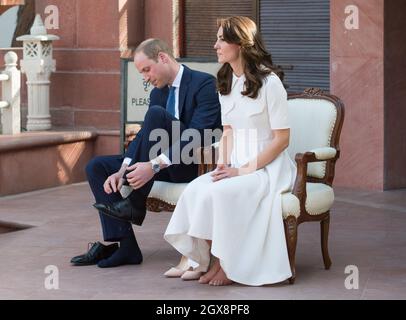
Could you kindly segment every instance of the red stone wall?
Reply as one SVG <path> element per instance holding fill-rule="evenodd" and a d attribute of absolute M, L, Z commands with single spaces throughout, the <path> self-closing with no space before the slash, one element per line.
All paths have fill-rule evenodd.
<path fill-rule="evenodd" d="M 47 5 L 56 5 L 59 9 L 60 29 L 47 31 L 60 36 L 61 40 L 55 42 L 54 56 L 57 62 L 57 72 L 52 77 L 51 96 L 50 100 L 52 121 L 54 125 L 59 127 L 80 128 L 119 129 L 120 80 L 119 21 L 119 9 L 117 1 L 105 0 L 88 0 L 84 1 L 74 0 L 65 1 L 61 0 L 37 0 L 36 11 L 41 14 L 44 21 L 46 16 L 43 11 Z"/>
<path fill-rule="evenodd" d="M 86 180 L 85 170 L 85 166 L 94 155 L 96 134 L 89 132 L 38 132 L 9 136 L 0 135 L 0 196 L 14 194 L 46 188 L 70 184 Z"/>
<path fill-rule="evenodd" d="M 359 188 L 382 190 L 384 182 L 384 81 L 384 65 L 383 61 L 384 47 L 384 0 L 331 0 L 331 92 L 342 99 L 345 105 L 345 119 L 341 139 L 341 158 L 337 163 L 335 185 Z M 346 30 L 344 23 L 346 17 L 345 10 L 346 5 L 356 5 L 359 9 L 359 30 Z"/>
<path fill-rule="evenodd" d="M 145 2 L 145 38 L 157 37 L 162 39 L 166 41 L 172 47 L 172 33 L 173 29 L 172 22 L 172 0 L 149 0 Z"/>

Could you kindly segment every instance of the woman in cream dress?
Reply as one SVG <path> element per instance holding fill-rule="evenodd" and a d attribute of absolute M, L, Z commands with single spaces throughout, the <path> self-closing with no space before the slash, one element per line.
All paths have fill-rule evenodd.
<path fill-rule="evenodd" d="M 287 94 L 269 55 L 265 49 L 254 22 L 245 17 L 232 17 L 219 20 L 219 27 L 215 47 L 219 62 L 223 64 L 218 74 L 218 85 L 224 130 L 220 145 L 220 156 L 216 170 L 201 176 L 189 183 L 180 198 L 165 233 L 164 238 L 185 257 L 197 263 L 198 267 L 185 273 L 204 273 L 211 267 L 209 271 L 200 278 L 199 282 L 214 285 L 227 285 L 234 282 L 255 286 L 280 282 L 291 277 L 291 273 L 285 237 L 282 214 L 281 193 L 292 189 L 296 169 L 286 150 L 289 142 L 289 130 Z M 211 254 L 215 259 L 210 265 Z"/>

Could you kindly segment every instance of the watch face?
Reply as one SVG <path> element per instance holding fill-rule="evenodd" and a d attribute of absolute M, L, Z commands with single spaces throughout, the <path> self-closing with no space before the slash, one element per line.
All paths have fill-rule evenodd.
<path fill-rule="evenodd" d="M 153 164 L 153 168 L 152 166 L 154 172 L 157 173 L 160 171 L 160 167 L 159 164 Z"/>

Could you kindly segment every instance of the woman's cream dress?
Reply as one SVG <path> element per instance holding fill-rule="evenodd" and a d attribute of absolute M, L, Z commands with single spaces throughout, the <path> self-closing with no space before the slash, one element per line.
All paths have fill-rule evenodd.
<path fill-rule="evenodd" d="M 264 168 L 248 174 L 213 182 L 210 173 L 201 176 L 189 183 L 180 198 L 165 233 L 164 238 L 178 251 L 204 268 L 208 267 L 210 259 L 210 249 L 205 239 L 212 240 L 211 253 L 220 259 L 220 263 L 228 278 L 236 282 L 249 285 L 260 285 L 281 282 L 291 277 L 291 273 L 288 256 L 283 223 L 281 201 L 281 194 L 293 187 L 296 169 L 286 150 Z M 223 125 L 230 125 L 233 130 L 233 150 L 231 156 L 231 164 L 235 167 L 240 167 L 256 157 L 272 140 L 272 130 L 289 128 L 287 98 L 287 94 L 279 78 L 273 73 L 266 78 L 257 98 L 253 99 L 242 95 L 244 89 L 245 75 L 238 78 L 234 74 L 231 94 L 220 97 Z"/>

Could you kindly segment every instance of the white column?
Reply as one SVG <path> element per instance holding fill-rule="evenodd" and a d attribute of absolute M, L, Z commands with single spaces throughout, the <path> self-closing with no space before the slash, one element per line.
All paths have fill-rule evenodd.
<path fill-rule="evenodd" d="M 27 124 L 27 131 L 38 131 L 51 129 L 51 120 L 49 108 L 49 91 L 50 81 L 49 81 L 51 73 L 54 69 L 50 68 L 46 68 L 43 66 L 36 67 L 32 62 L 23 64 L 22 60 L 22 70 L 26 73 L 27 79 L 28 107 Z"/>
<path fill-rule="evenodd" d="M 24 53 L 24 58 L 21 62 L 21 70 L 27 75 L 28 99 L 27 131 L 38 131 L 51 129 L 51 120 L 49 108 L 49 95 L 50 79 L 51 73 L 55 71 L 55 60 L 52 59 L 52 41 L 60 39 L 56 36 L 47 34 L 46 29 L 39 14 L 38 14 L 35 19 L 29 35 L 25 35 L 17 38 L 18 41 L 23 41 Z"/>
<path fill-rule="evenodd" d="M 6 69 L 1 73 L 7 75 L 9 79 L 6 81 L 2 81 L 2 100 L 6 101 L 10 105 L 2 110 L 2 134 L 16 134 L 21 132 L 20 100 L 21 74 L 17 67 L 18 56 L 15 52 L 9 51 L 4 58 Z"/>

